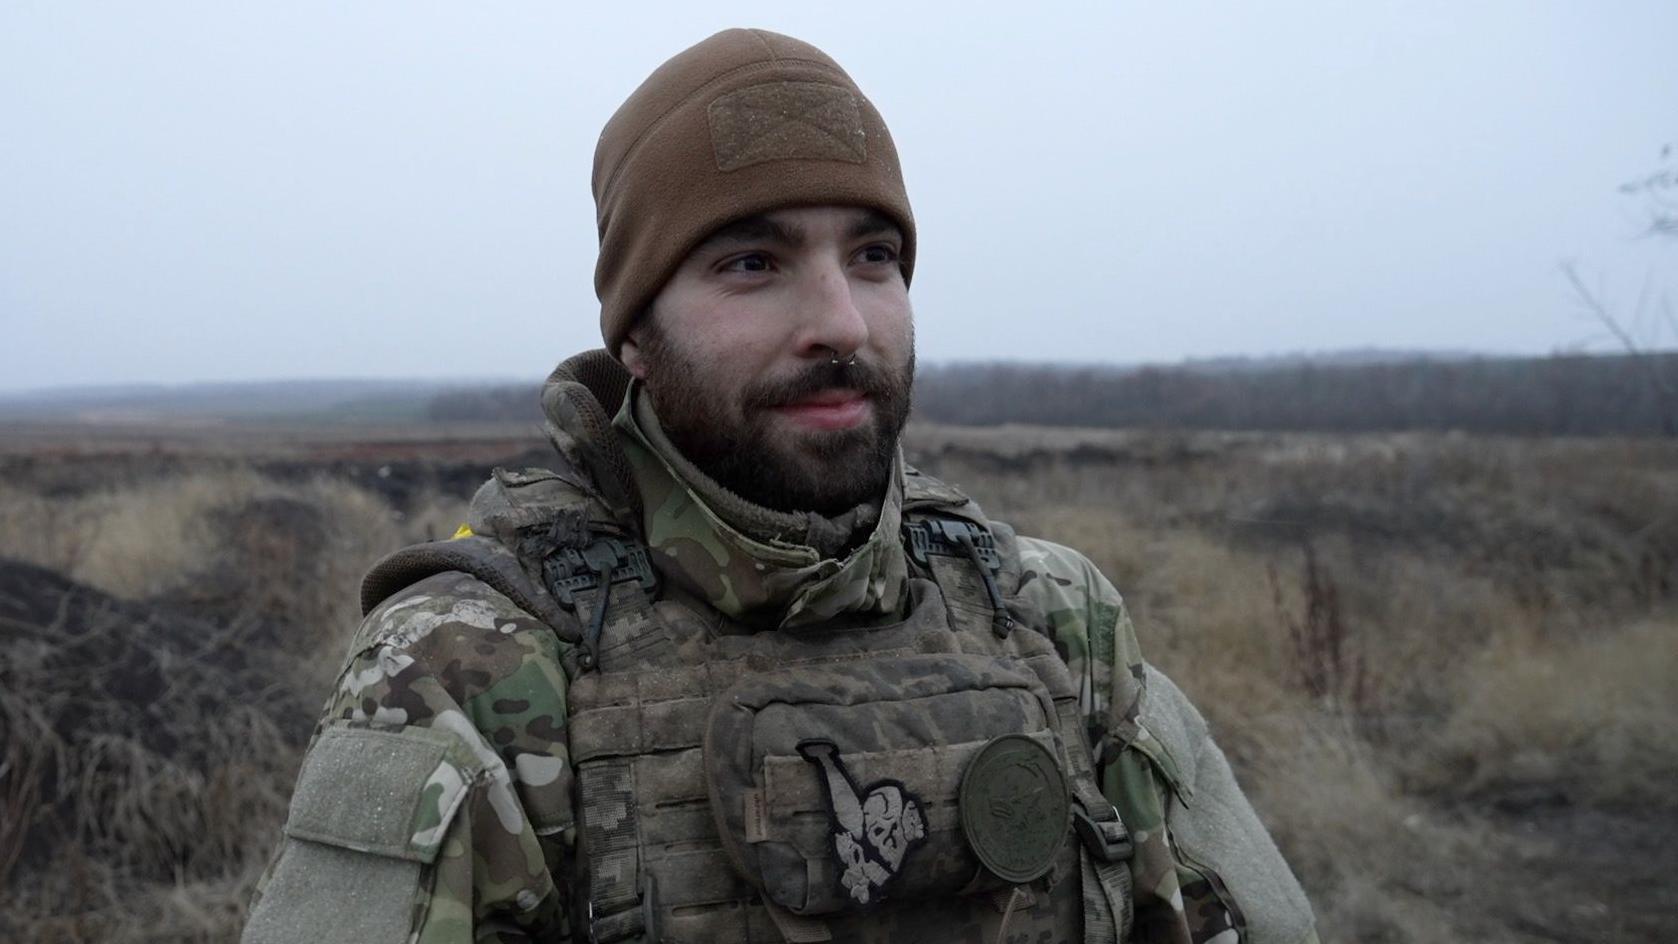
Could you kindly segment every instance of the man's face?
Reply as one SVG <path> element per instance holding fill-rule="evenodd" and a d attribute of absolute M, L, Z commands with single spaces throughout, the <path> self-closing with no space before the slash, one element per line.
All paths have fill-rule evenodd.
<path fill-rule="evenodd" d="M 671 440 L 698 467 L 741 497 L 778 510 L 835 514 L 884 495 L 899 435 L 907 418 L 914 361 L 911 310 L 898 259 L 903 239 L 896 226 L 878 214 L 850 207 L 786 208 L 721 227 L 687 256 L 622 346 L 623 363 L 642 381 Z"/>

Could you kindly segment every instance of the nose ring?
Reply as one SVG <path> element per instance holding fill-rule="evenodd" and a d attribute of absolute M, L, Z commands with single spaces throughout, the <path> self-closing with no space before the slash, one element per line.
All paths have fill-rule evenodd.
<path fill-rule="evenodd" d="M 835 366 L 853 366 L 856 364 L 858 355 L 854 353 L 846 360 L 841 361 L 836 352 L 833 355 L 830 359 L 830 365 Z"/>

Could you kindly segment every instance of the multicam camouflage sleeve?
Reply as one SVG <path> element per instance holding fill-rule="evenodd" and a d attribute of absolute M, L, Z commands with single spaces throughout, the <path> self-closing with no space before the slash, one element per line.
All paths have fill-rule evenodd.
<path fill-rule="evenodd" d="M 1047 613 L 1058 647 L 1081 686 L 1082 702 L 1103 771 L 1103 790 L 1132 832 L 1135 850 L 1132 866 L 1136 904 L 1134 941 L 1179 944 L 1314 944 L 1314 918 L 1302 889 L 1240 788 L 1200 714 L 1169 679 L 1144 662 L 1120 593 L 1086 558 L 1072 550 L 1039 539 L 1019 539 L 1025 582 L 1022 587 Z"/>
<path fill-rule="evenodd" d="M 564 726 L 565 683 L 554 633 L 479 580 L 456 572 L 428 578 L 382 604 L 363 623 L 302 767 L 280 851 L 261 880 L 243 941 L 284 944 L 350 939 L 375 944 L 566 939 L 555 876 L 562 848 L 574 838 Z"/>

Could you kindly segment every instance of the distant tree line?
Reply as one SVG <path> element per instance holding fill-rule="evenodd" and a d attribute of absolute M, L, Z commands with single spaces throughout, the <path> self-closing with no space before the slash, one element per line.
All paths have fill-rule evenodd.
<path fill-rule="evenodd" d="M 1537 435 L 1678 435 L 1678 405 L 1653 378 L 1678 376 L 1678 351 L 1620 356 L 1559 356 L 1529 359 L 1426 360 L 1349 365 L 1297 362 L 1282 366 L 1081 367 L 995 363 L 922 366 L 915 384 L 915 412 L 921 420 L 962 425 L 1030 424 L 1056 426 L 1350 432 L 1410 430 L 1440 430 Z M 436 396 L 428 411 L 435 420 L 525 420 L 539 418 L 536 390 L 521 387 L 455 391 Z"/>
<path fill-rule="evenodd" d="M 1671 435 L 1674 406 L 1648 378 L 1678 370 L 1678 353 L 1628 356 L 1562 356 L 1546 358 L 1411 362 L 1346 366 L 1309 364 L 1251 370 L 1208 371 L 1173 367 L 1128 370 L 1007 365 L 936 366 L 926 370 L 917 385 L 916 408 L 925 419 L 964 425 L 1015 423 L 1067 426 L 1265 430 L 1366 431 L 1429 429 L 1550 435 Z"/>

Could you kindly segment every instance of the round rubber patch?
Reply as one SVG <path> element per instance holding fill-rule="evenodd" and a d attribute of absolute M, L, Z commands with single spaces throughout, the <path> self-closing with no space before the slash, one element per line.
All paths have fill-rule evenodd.
<path fill-rule="evenodd" d="M 982 863 L 998 877 L 1016 884 L 1032 881 L 1048 872 L 1069 832 L 1071 808 L 1067 781 L 1052 750 L 1032 738 L 1018 734 L 996 737 L 978 751 L 963 774 L 958 797 L 962 823 L 967 840 Z"/>

